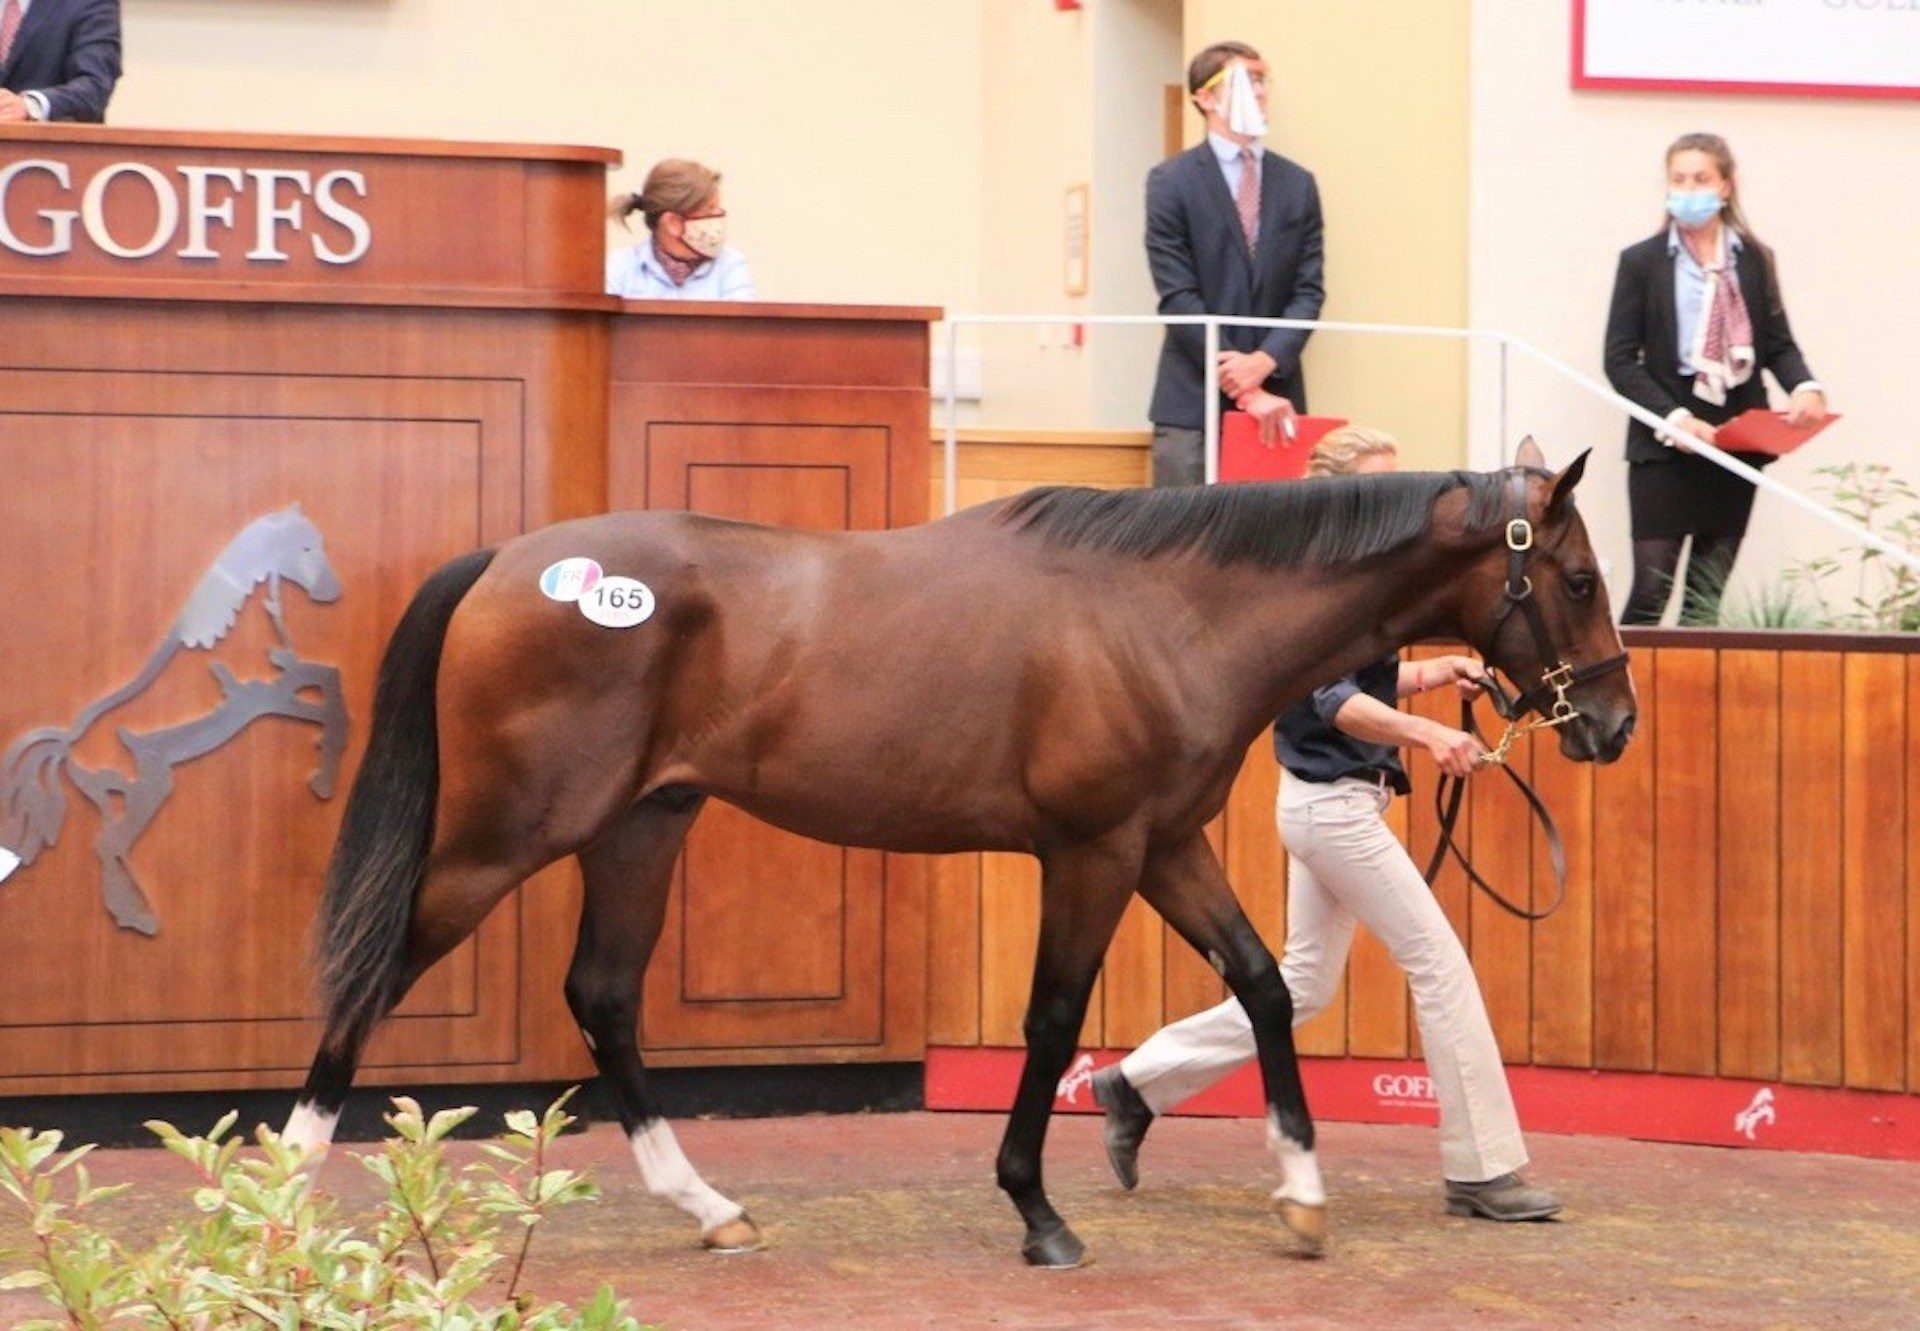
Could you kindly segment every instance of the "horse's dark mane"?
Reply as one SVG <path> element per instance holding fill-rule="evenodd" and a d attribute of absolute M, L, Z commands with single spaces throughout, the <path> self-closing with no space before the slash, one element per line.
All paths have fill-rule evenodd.
<path fill-rule="evenodd" d="M 1248 562 L 1268 567 L 1349 562 L 1397 550 L 1429 530 L 1434 502 L 1456 487 L 1468 491 L 1468 529 L 1491 527 L 1501 512 L 1504 473 L 1452 472 L 1316 478 L 1309 482 L 1252 483 L 1163 489 L 1106 491 L 1076 487 L 1043 487 L 1015 496 L 1003 512 L 1002 521 L 1055 546 L 1087 548 L 1143 558 L 1193 552 L 1217 564 Z"/>

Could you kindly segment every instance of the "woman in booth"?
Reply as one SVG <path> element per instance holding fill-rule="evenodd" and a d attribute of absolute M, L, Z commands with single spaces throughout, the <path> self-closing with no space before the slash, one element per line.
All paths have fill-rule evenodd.
<path fill-rule="evenodd" d="M 650 236 L 638 244 L 615 251 L 607 257 L 607 294 L 630 299 L 755 300 L 755 292 L 744 255 L 726 243 L 727 215 L 721 200 L 720 174 L 690 159 L 665 159 L 650 169 L 641 192 L 619 196 L 613 205 L 613 217 L 625 226 L 633 213 L 641 212 Z"/>
<path fill-rule="evenodd" d="M 1605 368 L 1615 391 L 1670 421 L 1683 433 L 1713 443 L 1718 426 L 1748 410 L 1769 406 L 1760 371 L 1768 371 L 1790 396 L 1789 423 L 1816 424 L 1828 414 L 1825 397 L 1794 340 L 1783 304 L 1773 253 L 1756 239 L 1740 207 L 1734 156 L 1723 138 L 1698 132 L 1677 138 L 1667 151 L 1666 222 L 1656 234 L 1626 249 L 1620 257 L 1605 339 Z M 1667 441 L 1637 420 L 1626 435 L 1634 575 L 1622 622 L 1657 625 L 1665 612 L 1683 549 L 1690 540 L 1681 621 L 1698 623 L 1712 618 L 1746 530 L 1755 492 L 1752 484 L 1689 452 L 1684 440 Z M 1765 466 L 1771 455 L 1735 454 L 1753 466 Z"/>

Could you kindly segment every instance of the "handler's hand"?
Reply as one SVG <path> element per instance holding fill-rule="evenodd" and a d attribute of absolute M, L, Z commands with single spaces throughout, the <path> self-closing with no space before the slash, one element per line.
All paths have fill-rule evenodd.
<path fill-rule="evenodd" d="M 1688 416 L 1678 423 L 1678 429 L 1710 444 L 1716 443 L 1717 427 L 1699 418 Z M 1676 440 L 1673 445 L 1678 451 L 1691 454 L 1693 450 L 1684 443 Z"/>
<path fill-rule="evenodd" d="M 1262 391 L 1257 391 L 1235 403 L 1239 409 L 1254 417 L 1261 443 L 1270 448 L 1277 444 L 1288 423 L 1296 414 L 1292 404 L 1288 399 Z"/>
<path fill-rule="evenodd" d="M 1434 659 L 1431 667 L 1446 671 L 1439 678 L 1438 683 L 1453 682 L 1463 697 L 1474 698 L 1483 694 L 1487 671 L 1482 662 L 1475 658 L 1461 655 L 1451 655 Z"/>
<path fill-rule="evenodd" d="M 1225 395 L 1236 400 L 1249 393 L 1259 389 L 1276 370 L 1277 364 L 1272 356 L 1262 351 L 1248 353 L 1224 351 L 1217 355 L 1220 386 Z"/>
<path fill-rule="evenodd" d="M 1815 389 L 1804 389 L 1791 395 L 1786 418 L 1787 424 L 1799 428 L 1816 425 L 1823 421 L 1828 414 L 1827 403 L 1824 393 Z"/>
<path fill-rule="evenodd" d="M 1443 773 L 1456 778 L 1469 777 L 1478 767 L 1480 758 L 1486 751 L 1480 741 L 1469 733 L 1435 723 L 1425 741 L 1428 750 Z"/>
<path fill-rule="evenodd" d="M 14 92 L 0 88 L 0 123 L 18 123 L 30 121 L 32 117 L 25 101 Z"/>

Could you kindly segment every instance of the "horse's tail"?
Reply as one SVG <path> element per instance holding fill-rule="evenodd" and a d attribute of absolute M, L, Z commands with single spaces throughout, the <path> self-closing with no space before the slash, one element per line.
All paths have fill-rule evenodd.
<path fill-rule="evenodd" d="M 351 1048 L 398 1002 L 411 914 L 432 844 L 439 775 L 436 700 L 437 677 L 447 627 L 457 606 L 491 562 L 495 552 L 484 549 L 456 558 L 424 581 L 390 639 L 378 675 L 368 747 L 353 784 L 327 872 L 317 935 L 317 957 L 327 1018 L 326 1045 Z"/>
<path fill-rule="evenodd" d="M 64 824 L 67 801 L 60 779 L 73 742 L 72 733 L 49 728 L 37 730 L 22 737 L 0 759 L 0 862 L 2 879 L 18 864 L 31 864 L 41 851 L 55 842 Z"/>

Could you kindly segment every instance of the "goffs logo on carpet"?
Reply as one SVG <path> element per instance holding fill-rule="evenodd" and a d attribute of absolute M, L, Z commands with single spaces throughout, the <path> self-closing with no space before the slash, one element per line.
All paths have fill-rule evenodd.
<path fill-rule="evenodd" d="M 1372 1088 L 1382 1106 L 1432 1108 L 1435 1104 L 1432 1080 L 1427 1075 L 1382 1073 L 1373 1078 Z"/>
<path fill-rule="evenodd" d="M 1776 1121 L 1775 1094 L 1771 1087 L 1762 1087 L 1755 1094 L 1746 1108 L 1736 1113 L 1733 1120 L 1734 1130 L 1750 1141 L 1757 1140 L 1757 1130 L 1763 1125 L 1771 1125 Z"/>
<path fill-rule="evenodd" d="M 1056 1094 L 1058 1099 L 1069 1105 L 1077 1104 L 1080 1090 L 1090 1084 L 1095 1068 L 1094 1057 L 1089 1054 L 1080 1054 L 1057 1085 Z"/>

